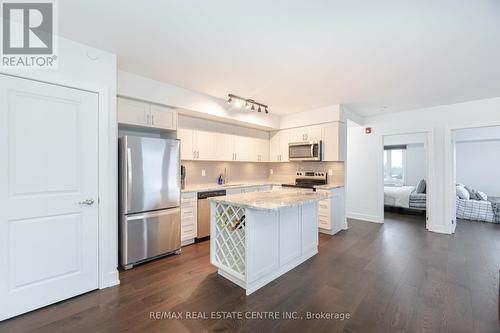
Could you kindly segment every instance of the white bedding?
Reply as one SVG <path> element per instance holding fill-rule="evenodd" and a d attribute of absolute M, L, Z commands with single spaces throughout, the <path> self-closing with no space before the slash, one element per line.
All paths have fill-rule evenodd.
<path fill-rule="evenodd" d="M 406 186 L 398 187 L 384 186 L 384 204 L 388 206 L 400 207 L 405 208 L 409 208 L 410 194 L 414 191 L 415 187 L 413 186 Z"/>

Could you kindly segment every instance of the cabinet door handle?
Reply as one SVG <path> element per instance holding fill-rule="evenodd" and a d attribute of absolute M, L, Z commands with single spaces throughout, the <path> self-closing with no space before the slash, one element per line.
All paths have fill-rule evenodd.
<path fill-rule="evenodd" d="M 150 120 L 149 119 L 150 115 L 148 113 L 146 116 L 146 124 L 150 124 Z"/>
<path fill-rule="evenodd" d="M 155 114 L 151 115 L 151 124 L 154 125 L 154 115 Z"/>

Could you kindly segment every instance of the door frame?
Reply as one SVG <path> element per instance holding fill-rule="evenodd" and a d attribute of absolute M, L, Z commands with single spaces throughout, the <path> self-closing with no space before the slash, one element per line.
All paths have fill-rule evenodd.
<path fill-rule="evenodd" d="M 98 94 L 98 213 L 98 288 L 102 289 L 119 284 L 118 261 L 118 215 L 117 154 L 117 131 L 116 108 L 116 97 L 113 103 L 109 92 L 110 88 L 104 84 L 78 81 L 56 76 L 50 77 L 50 73 L 38 72 L 25 73 L 17 75 L 0 71 L 0 75 L 23 79 L 90 92 Z M 49 76 L 50 80 L 45 79 Z"/>
<path fill-rule="evenodd" d="M 435 177 L 434 172 L 435 168 L 434 165 L 435 163 L 432 152 L 434 151 L 434 135 L 432 131 L 428 130 L 424 130 L 420 131 L 412 131 L 393 133 L 384 133 L 380 135 L 377 143 L 378 147 L 377 161 L 378 169 L 378 195 L 379 219 L 380 223 L 385 223 L 384 198 L 384 169 L 383 165 L 384 145 L 384 139 L 386 136 L 390 136 L 414 134 L 425 134 L 425 142 L 424 144 L 426 152 L 426 183 L 427 187 L 426 191 L 427 195 L 426 202 L 426 229 L 430 231 L 434 231 L 433 224 L 435 220 L 434 212 L 435 212 L 434 202 L 435 194 Z"/>
<path fill-rule="evenodd" d="M 471 124 L 459 126 L 446 126 L 444 133 L 444 172 L 445 176 L 444 183 L 444 196 L 445 194 L 444 203 L 444 217 L 450 229 L 450 233 L 455 233 L 457 224 L 456 221 L 456 190 L 455 186 L 456 174 L 456 142 L 454 133 L 458 130 L 500 126 L 500 121 L 494 122 L 484 122 L 479 121 Z"/>

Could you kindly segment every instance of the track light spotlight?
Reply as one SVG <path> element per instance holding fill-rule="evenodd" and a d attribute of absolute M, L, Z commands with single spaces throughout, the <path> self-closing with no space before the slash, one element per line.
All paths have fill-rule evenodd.
<path fill-rule="evenodd" d="M 257 101 L 232 94 L 228 94 L 227 104 L 231 104 L 232 108 L 236 108 L 240 109 L 244 106 L 246 110 L 256 111 L 256 110 L 260 113 L 264 111 L 265 111 L 266 114 L 269 114 L 268 106 Z"/>

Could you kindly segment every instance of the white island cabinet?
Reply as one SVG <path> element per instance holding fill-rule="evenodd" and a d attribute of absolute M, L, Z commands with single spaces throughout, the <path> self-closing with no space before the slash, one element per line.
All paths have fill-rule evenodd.
<path fill-rule="evenodd" d="M 328 193 L 309 192 L 298 190 L 280 190 L 276 191 L 246 193 L 210 198 L 211 204 L 211 263 L 218 268 L 218 273 L 246 290 L 247 296 L 318 253 L 318 202 L 329 197 Z"/>

